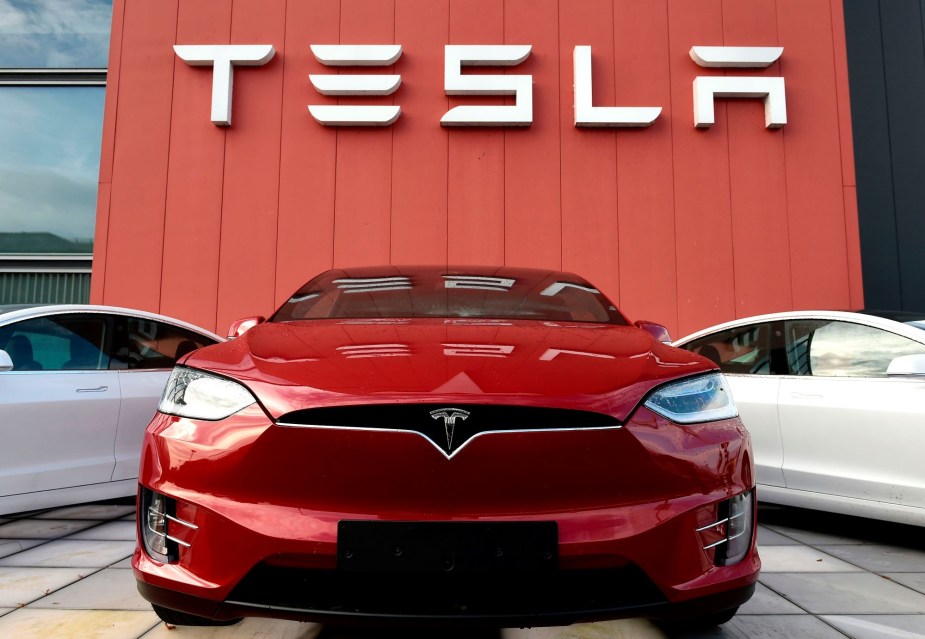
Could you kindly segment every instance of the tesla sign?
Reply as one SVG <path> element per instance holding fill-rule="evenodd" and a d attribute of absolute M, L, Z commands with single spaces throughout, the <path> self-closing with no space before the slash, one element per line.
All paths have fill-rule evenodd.
<path fill-rule="evenodd" d="M 533 120 L 532 75 L 494 75 L 462 74 L 463 66 L 498 67 L 515 67 L 530 56 L 532 45 L 445 45 L 444 91 L 448 95 L 497 95 L 514 97 L 514 105 L 474 105 L 456 106 L 445 113 L 440 120 L 441 126 L 529 126 Z M 697 76 L 693 82 L 694 126 L 704 128 L 714 124 L 714 98 L 759 98 L 764 101 L 766 128 L 779 128 L 787 123 L 784 78 L 771 76 L 710 76 Z M 174 45 L 175 54 L 191 66 L 213 66 L 211 121 L 220 126 L 231 125 L 234 66 L 261 66 L 270 61 L 276 52 L 271 44 L 258 45 Z M 575 46 L 573 52 L 574 86 L 574 122 L 576 127 L 646 127 L 652 125 L 661 113 L 660 106 L 594 106 L 592 93 L 591 46 Z M 317 92 L 329 96 L 382 96 L 396 93 L 401 83 L 401 76 L 393 74 L 311 74 L 308 79 Z M 384 67 L 394 65 L 402 55 L 402 45 L 310 45 L 315 58 L 325 67 Z M 401 105 L 325 104 L 307 106 L 311 116 L 324 126 L 389 126 L 401 115 Z M 709 68 L 766 68 L 779 59 L 784 49 L 780 47 L 693 46 L 690 51 L 691 58 L 699 66 Z"/>

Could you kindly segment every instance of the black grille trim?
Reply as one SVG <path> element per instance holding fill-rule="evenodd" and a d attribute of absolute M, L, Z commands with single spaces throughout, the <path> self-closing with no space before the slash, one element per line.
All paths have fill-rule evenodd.
<path fill-rule="evenodd" d="M 260 609 L 287 610 L 311 617 L 339 616 L 443 620 L 488 619 L 523 619 L 549 617 L 575 619 L 611 617 L 614 611 L 641 611 L 667 604 L 665 597 L 637 566 L 599 570 L 560 570 L 548 575 L 526 574 L 506 574 L 462 575 L 346 573 L 338 570 L 310 570 L 259 564 L 243 579 L 226 600 L 225 605 Z"/>
<path fill-rule="evenodd" d="M 613 429 L 622 427 L 621 422 L 612 416 L 591 411 L 503 404 L 444 404 L 422 403 L 418 404 L 382 404 L 311 408 L 292 412 L 282 416 L 276 421 L 279 426 L 294 427 L 406 432 L 423 436 L 448 458 L 452 457 L 474 438 L 492 433 L 537 432 L 579 430 Z"/>

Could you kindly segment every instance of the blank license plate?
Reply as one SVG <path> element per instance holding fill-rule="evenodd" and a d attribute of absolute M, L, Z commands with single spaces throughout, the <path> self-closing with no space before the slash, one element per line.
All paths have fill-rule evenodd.
<path fill-rule="evenodd" d="M 558 558 L 558 535 L 556 522 L 389 522 L 365 521 L 341 521 L 338 525 L 338 568 L 346 571 L 367 572 L 477 573 L 548 572 L 556 569 Z"/>

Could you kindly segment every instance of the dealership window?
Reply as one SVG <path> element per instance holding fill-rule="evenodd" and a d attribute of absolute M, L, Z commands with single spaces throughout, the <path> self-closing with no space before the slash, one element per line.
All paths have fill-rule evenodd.
<path fill-rule="evenodd" d="M 0 303 L 63 302 L 88 302 L 95 217 L 112 0 L 6 0 L 0 22 Z"/>

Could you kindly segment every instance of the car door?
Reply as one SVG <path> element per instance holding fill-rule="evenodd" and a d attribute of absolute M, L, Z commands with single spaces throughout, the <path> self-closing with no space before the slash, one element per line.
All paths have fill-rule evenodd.
<path fill-rule="evenodd" d="M 921 453 L 925 444 L 925 382 L 915 378 L 887 377 L 886 371 L 890 361 L 896 356 L 925 353 L 925 346 L 895 333 L 857 323 L 819 319 L 786 321 L 785 328 L 787 359 L 791 374 L 782 378 L 780 392 L 780 418 L 784 455 L 784 472 L 787 488 L 925 508 L 925 485 L 921 468 Z"/>
<path fill-rule="evenodd" d="M 751 435 L 758 484 L 784 487 L 784 476 L 782 471 L 783 451 L 779 427 L 777 403 L 780 380 L 773 373 L 777 358 L 772 359 L 772 338 L 780 332 L 779 323 L 764 322 L 727 329 L 685 344 L 683 348 L 696 352 L 716 362 L 726 376 L 743 423 Z"/>
<path fill-rule="evenodd" d="M 122 316 L 117 318 L 113 349 L 112 367 L 118 369 L 122 399 L 122 404 L 115 441 L 115 465 L 112 476 L 112 481 L 137 478 L 142 438 L 146 427 L 153 417 L 170 373 L 177 359 L 197 348 L 214 343 L 212 339 L 180 327 L 147 318 Z"/>
<path fill-rule="evenodd" d="M 108 370 L 107 344 L 111 336 L 112 322 L 104 316 L 90 313 L 71 313 L 26 319 L 0 328 L 0 346 L 16 352 L 13 369 L 0 374 L 0 495 L 18 494 L 109 482 L 114 465 L 113 444 L 119 415 L 120 395 L 118 374 Z"/>

